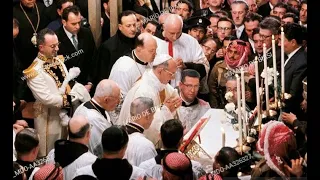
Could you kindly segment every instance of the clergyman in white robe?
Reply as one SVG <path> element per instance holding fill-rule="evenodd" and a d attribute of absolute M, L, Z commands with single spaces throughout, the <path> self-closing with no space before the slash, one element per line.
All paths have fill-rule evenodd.
<path fill-rule="evenodd" d="M 142 162 L 151 158 L 155 157 L 157 154 L 154 144 L 144 136 L 145 135 L 141 133 L 145 130 L 138 124 L 133 122 L 128 125 L 133 126 L 139 130 L 141 129 L 143 131 L 137 131 L 130 134 L 129 135 L 129 141 L 127 147 L 124 158 L 128 160 L 130 164 L 137 166 Z"/>
<path fill-rule="evenodd" d="M 146 70 L 147 69 L 151 68 L 149 64 L 145 64 L 136 57 L 134 50 L 130 53 L 132 53 L 131 58 L 127 55 L 120 57 L 114 64 L 110 73 L 109 79 L 113 80 L 113 81 L 117 82 L 121 92 L 121 99 L 119 104 L 116 109 L 112 112 L 110 114 L 114 120 L 115 124 L 118 119 L 124 99 L 128 92 L 139 79 L 141 79 L 141 78 L 143 74 Z M 135 56 L 133 60 L 132 56 Z"/>
<path fill-rule="evenodd" d="M 63 179 L 67 180 L 71 180 L 74 176 L 78 168 L 84 167 L 88 165 L 92 165 L 95 161 L 97 158 L 98 157 L 92 154 L 92 153 L 88 151 L 89 152 L 84 153 L 81 155 L 71 163 L 63 168 Z M 51 159 L 47 158 L 47 159 L 51 160 L 46 163 L 54 163 L 54 155 L 55 149 L 52 149 L 49 153 L 47 157 L 52 157 Z"/>
<path fill-rule="evenodd" d="M 189 131 L 201 118 L 209 109 L 211 109 L 210 105 L 206 102 L 201 99 L 197 98 L 191 103 L 189 103 L 183 100 L 183 98 L 182 97 L 183 102 L 179 109 L 177 111 L 179 119 L 186 130 L 187 131 Z"/>
<path fill-rule="evenodd" d="M 172 112 L 164 105 L 160 106 L 163 102 L 170 98 L 179 96 L 176 90 L 169 84 L 162 84 L 154 73 L 152 69 L 150 69 L 143 74 L 142 79 L 135 84 L 128 93 L 124 101 L 120 114 L 118 123 L 121 125 L 126 125 L 130 120 L 130 106 L 133 100 L 139 97 L 148 97 L 152 99 L 154 103 L 155 109 L 154 119 L 149 129 L 145 130 L 144 133 L 147 138 L 155 144 L 158 142 L 159 138 L 160 128 L 163 123 L 167 120 L 174 118 L 176 112 Z M 160 91 L 165 90 L 165 99 L 161 101 L 160 95 Z"/>
<path fill-rule="evenodd" d="M 172 46 L 173 50 L 173 54 L 171 56 L 176 60 L 176 59 L 180 58 L 182 59 L 184 63 L 191 63 L 202 64 L 205 66 L 206 72 L 206 76 L 204 79 L 208 80 L 207 79 L 210 67 L 209 63 L 206 58 L 202 50 L 202 49 L 197 40 L 188 34 L 184 33 L 182 33 L 180 37 L 175 41 L 173 42 Z M 158 54 L 162 53 L 171 55 L 170 54 L 169 53 L 169 42 L 156 37 L 155 37 L 158 46 L 157 51 Z M 181 80 L 181 69 L 178 69 L 176 75 L 175 80 L 171 80 L 171 85 L 174 87 L 178 86 L 178 85 Z"/>
<path fill-rule="evenodd" d="M 82 115 L 86 117 L 92 126 L 91 133 L 91 134 L 88 147 L 90 152 L 95 155 L 99 157 L 102 157 L 103 151 L 101 141 L 102 134 L 104 130 L 112 126 L 112 121 L 107 111 L 105 111 L 105 113 L 107 117 L 107 119 L 95 109 L 89 109 L 83 105 L 86 103 L 82 103 L 76 110 L 74 114 L 74 116 Z"/>

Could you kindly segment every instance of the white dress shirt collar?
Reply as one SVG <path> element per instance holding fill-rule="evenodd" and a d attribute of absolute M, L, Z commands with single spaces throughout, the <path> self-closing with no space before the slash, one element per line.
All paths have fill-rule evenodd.
<path fill-rule="evenodd" d="M 291 58 L 302 46 L 299 46 L 299 47 L 290 53 L 289 52 L 288 57 L 286 61 L 285 62 L 284 67 L 286 65 Z"/>
<path fill-rule="evenodd" d="M 244 29 L 244 25 L 240 25 L 242 26 L 236 27 L 236 33 L 238 40 L 240 38 L 242 33 Z"/>
<path fill-rule="evenodd" d="M 274 6 L 269 2 L 269 7 L 270 5 L 271 10 L 273 10 Z"/>

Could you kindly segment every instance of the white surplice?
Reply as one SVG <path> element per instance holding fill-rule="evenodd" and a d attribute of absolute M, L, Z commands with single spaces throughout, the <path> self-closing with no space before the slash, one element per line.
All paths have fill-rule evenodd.
<path fill-rule="evenodd" d="M 158 133 L 159 135 L 161 125 L 166 121 L 174 118 L 175 112 L 172 113 L 165 105 L 161 105 L 160 95 L 159 92 L 165 89 L 165 100 L 172 97 L 179 97 L 177 91 L 171 85 L 167 84 L 162 84 L 151 69 L 143 73 L 142 79 L 135 84 L 128 93 L 123 103 L 120 114 L 117 124 L 122 125 L 126 125 L 130 120 L 130 107 L 133 100 L 139 97 L 148 97 L 152 99 L 154 103 L 155 112 L 153 121 L 149 129 L 145 130 L 144 133 L 147 138 L 155 144 L 158 142 L 159 138 Z"/>
<path fill-rule="evenodd" d="M 147 65 L 143 65 L 138 63 L 128 56 L 122 56 L 116 61 L 111 70 L 109 78 L 117 83 L 120 89 L 123 96 L 124 97 L 127 95 L 128 91 L 132 88 L 134 84 L 143 74 L 147 68 L 151 67 Z"/>
<path fill-rule="evenodd" d="M 211 108 L 209 104 L 206 102 L 200 99 L 198 99 L 198 103 L 197 104 L 186 107 L 184 106 L 180 106 L 180 107 L 177 111 L 179 119 L 182 123 L 183 127 L 188 131 L 194 126 L 207 111 Z"/>
<path fill-rule="evenodd" d="M 108 119 L 104 119 L 106 118 L 96 110 L 94 109 L 88 109 L 87 107 L 83 106 L 84 104 L 83 102 L 76 110 L 74 114 L 74 116 L 81 115 L 85 116 L 88 120 L 91 125 L 92 125 L 91 134 L 88 146 L 90 152 L 95 155 L 99 157 L 102 157 L 103 153 L 103 147 L 102 149 L 101 139 L 103 131 L 108 128 L 112 126 L 111 119 L 107 111 L 105 111 L 106 114 Z"/>
<path fill-rule="evenodd" d="M 129 135 L 129 140 L 125 154 L 124 158 L 126 158 L 129 162 L 132 165 L 139 166 L 141 162 L 145 161 L 151 158 L 154 158 L 157 154 L 154 144 L 149 140 L 142 134 L 139 132 L 135 132 Z"/>
<path fill-rule="evenodd" d="M 89 175 L 95 178 L 97 178 L 97 177 L 94 173 L 92 167 L 92 165 L 89 165 L 78 169 L 75 174 L 73 178 L 72 179 L 78 176 L 83 175 Z M 140 177 L 144 177 L 146 174 L 145 170 L 142 169 L 138 167 L 132 165 L 132 169 L 133 168 L 131 176 L 129 180 L 135 180 L 139 178 Z"/>
<path fill-rule="evenodd" d="M 152 158 L 148 160 L 143 162 L 139 165 L 139 168 L 141 168 L 145 170 L 147 175 L 151 177 L 155 178 L 158 180 L 162 180 L 162 173 L 163 169 L 162 165 L 157 164 L 155 160 L 155 158 Z M 192 160 L 191 159 L 193 174 L 194 178 L 192 179 L 196 180 L 202 176 L 206 174 L 202 166 L 199 162 Z"/>
<path fill-rule="evenodd" d="M 188 34 L 184 33 L 182 33 L 180 37 L 175 41 L 174 41 L 172 46 L 173 48 L 173 58 L 176 59 L 181 58 L 185 64 L 190 62 L 198 64 L 203 64 L 205 67 L 207 76 L 204 78 L 207 79 L 210 67 L 209 63 L 206 58 L 204 54 L 200 45 L 197 40 Z M 155 37 L 158 46 L 157 49 L 157 54 L 169 54 L 169 42 L 156 37 Z M 174 87 L 178 86 L 178 85 L 181 80 L 181 69 L 178 69 L 176 75 L 175 80 L 171 80 L 171 85 Z"/>
<path fill-rule="evenodd" d="M 78 169 L 86 166 L 91 165 L 96 161 L 97 156 L 93 155 L 92 153 L 88 151 L 89 152 L 84 153 L 71 163 L 63 168 L 63 176 L 65 180 L 70 180 L 74 177 L 77 170 Z M 54 163 L 54 149 L 52 149 L 49 153 L 47 157 L 50 157 L 51 162 L 49 163 Z"/>

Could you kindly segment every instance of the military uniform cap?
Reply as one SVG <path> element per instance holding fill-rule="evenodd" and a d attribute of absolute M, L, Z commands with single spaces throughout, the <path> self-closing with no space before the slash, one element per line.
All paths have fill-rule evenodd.
<path fill-rule="evenodd" d="M 187 23 L 188 30 L 189 29 L 196 27 L 201 27 L 205 29 L 206 31 L 207 27 L 207 25 L 208 27 L 211 23 L 209 19 L 205 17 L 201 16 L 194 16 L 190 18 L 189 18 L 186 23 Z"/>

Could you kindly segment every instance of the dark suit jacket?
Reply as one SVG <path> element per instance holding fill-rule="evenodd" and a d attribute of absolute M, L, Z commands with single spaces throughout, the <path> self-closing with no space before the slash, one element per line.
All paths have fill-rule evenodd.
<path fill-rule="evenodd" d="M 79 67 L 81 71 L 80 75 L 78 76 L 76 80 L 80 83 L 84 85 L 85 85 L 89 82 L 93 82 L 90 75 L 92 70 L 91 66 L 93 57 L 96 52 L 96 47 L 94 39 L 91 30 L 87 28 L 83 27 L 80 28 L 80 30 L 77 35 L 78 43 L 78 51 L 76 50 L 71 41 L 68 37 L 63 28 L 63 26 L 61 26 L 56 32 L 57 35 L 60 42 L 61 42 L 58 53 L 59 55 L 63 55 L 65 59 L 65 64 L 68 69 L 72 68 L 73 67 Z"/>
<path fill-rule="evenodd" d="M 117 33 L 102 44 L 101 44 L 95 57 L 94 58 L 94 78 L 93 82 L 95 85 L 101 81 L 103 79 L 105 79 L 110 78 L 109 77 L 112 67 L 117 60 L 122 56 L 134 49 L 134 42 L 135 38 L 129 38 L 122 34 L 120 30 L 118 30 Z"/>
<path fill-rule="evenodd" d="M 260 14 L 264 18 L 270 15 L 270 11 L 272 10 L 269 4 L 269 2 L 268 2 L 264 4 L 258 8 L 258 14 Z"/>
<path fill-rule="evenodd" d="M 307 73 L 307 59 L 304 52 L 303 48 L 301 48 L 290 58 L 285 67 L 285 92 L 290 94 L 292 95 L 289 106 L 288 106 L 287 110 L 295 114 L 300 114 L 300 103 L 302 102 L 303 98 L 302 94 L 303 90 L 303 87 L 302 80 L 306 77 Z"/>

